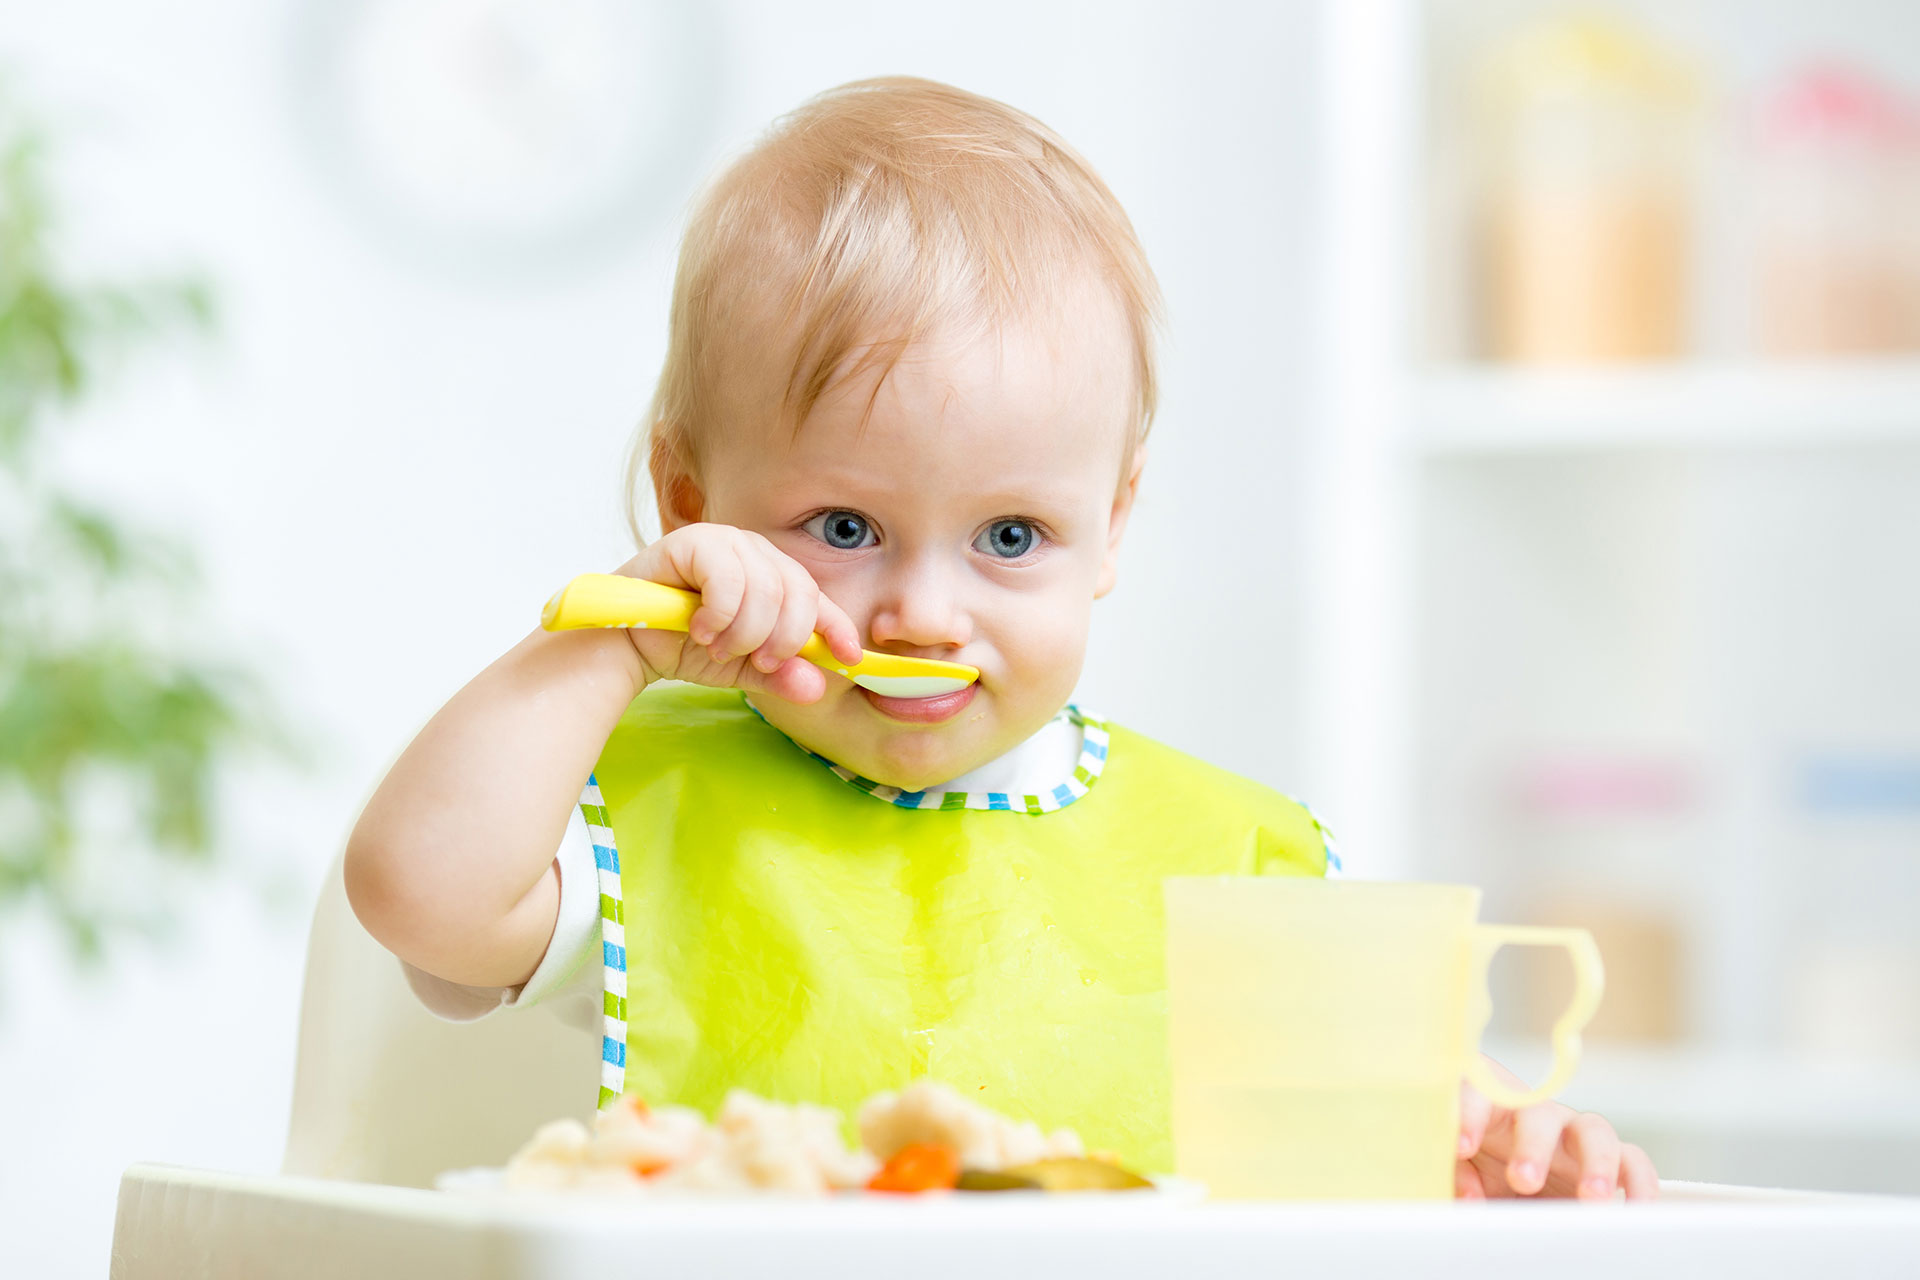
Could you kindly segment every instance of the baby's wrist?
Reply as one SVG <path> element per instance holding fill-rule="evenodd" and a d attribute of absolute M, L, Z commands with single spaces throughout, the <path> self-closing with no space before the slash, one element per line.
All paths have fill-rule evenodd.
<path fill-rule="evenodd" d="M 529 638 L 533 644 L 553 655 L 569 674 L 606 690 L 609 697 L 618 698 L 623 707 L 659 677 L 644 662 L 623 628 L 587 628 L 553 632 L 537 631 Z"/>

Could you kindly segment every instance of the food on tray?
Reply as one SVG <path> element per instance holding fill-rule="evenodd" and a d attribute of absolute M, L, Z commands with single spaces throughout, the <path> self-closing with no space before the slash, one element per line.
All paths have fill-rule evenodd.
<path fill-rule="evenodd" d="M 964 1169 L 994 1170 L 1055 1156 L 1079 1156 L 1085 1152 L 1077 1133 L 1064 1129 L 1047 1136 L 1035 1124 L 1014 1121 L 932 1081 L 918 1081 L 897 1092 L 878 1093 L 860 1106 L 857 1122 L 862 1145 L 883 1161 L 911 1143 L 936 1143 L 954 1148 Z"/>
<path fill-rule="evenodd" d="M 894 1153 L 867 1184 L 868 1191 L 908 1193 L 956 1189 L 962 1174 L 958 1153 L 952 1147 L 938 1143 L 911 1143 Z"/>
<path fill-rule="evenodd" d="M 1070 1129 L 1045 1134 L 1034 1124 L 1014 1121 L 937 1084 L 925 1081 L 868 1099 L 858 1114 L 861 1149 L 849 1150 L 842 1138 L 839 1113 L 823 1106 L 775 1104 L 739 1089 L 729 1094 L 712 1124 L 690 1108 L 667 1106 L 652 1108 L 630 1097 L 597 1114 L 591 1127 L 569 1119 L 546 1124 L 510 1160 L 499 1180 L 506 1188 L 741 1192 L 763 1190 L 818 1194 L 861 1189 L 902 1195 L 951 1190 L 1103 1191 L 1152 1187 L 1150 1182 L 1111 1160 L 1084 1157 L 1081 1141 Z"/>
<path fill-rule="evenodd" d="M 677 1107 L 650 1108 L 636 1099 L 626 1098 L 596 1115 L 591 1129 L 571 1119 L 546 1124 L 508 1161 L 504 1182 L 510 1187 L 626 1190 L 644 1187 L 698 1191 L 778 1190 L 815 1193 L 864 1187 L 881 1165 L 867 1152 L 848 1150 L 841 1137 L 839 1113 L 818 1106 L 774 1104 L 741 1090 L 729 1095 L 712 1125 L 692 1109 Z"/>
<path fill-rule="evenodd" d="M 1083 1157 L 1058 1157 L 1010 1167 L 999 1171 L 999 1177 L 1014 1179 L 1046 1191 L 1112 1191 L 1150 1188 L 1152 1184 L 1147 1179 L 1110 1161 Z"/>

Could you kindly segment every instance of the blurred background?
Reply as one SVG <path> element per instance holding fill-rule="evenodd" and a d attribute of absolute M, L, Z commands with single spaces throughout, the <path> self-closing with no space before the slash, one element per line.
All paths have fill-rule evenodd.
<path fill-rule="evenodd" d="M 966 15 L 899 5 L 520 0 L 0 1 L 0 1123 L 0 1127 L 0 1223 L 24 1275 L 99 1274 L 120 1170 L 135 1159 L 268 1172 L 284 1140 L 307 912 L 360 807 L 390 760 L 451 692 L 525 633 L 557 584 L 627 557 L 618 467 L 658 367 L 678 224 L 699 183 L 778 114 L 820 89 L 872 74 L 925 74 L 1016 103 L 1063 131 L 1102 172 L 1133 216 L 1170 301 L 1164 407 L 1119 589 L 1102 606 L 1080 698 L 1105 714 L 1311 800 L 1340 833 L 1350 874 L 1482 883 L 1488 918 L 1588 925 L 1608 958 L 1611 988 L 1570 1101 L 1604 1111 L 1672 1177 L 1920 1192 L 1920 253 L 1920 10 L 1891 0 L 1564 4 L 1453 0 L 1278 4 L 976 3 Z M 1497 1055 L 1529 1068 L 1565 976 L 1518 958 L 1501 961 Z M 1271 675 L 1225 701 L 1181 682 L 1198 600 L 1212 650 L 1231 636 Z"/>

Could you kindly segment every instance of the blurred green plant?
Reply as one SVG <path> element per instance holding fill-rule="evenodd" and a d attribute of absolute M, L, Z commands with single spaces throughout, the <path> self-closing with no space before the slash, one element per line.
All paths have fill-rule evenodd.
<path fill-rule="evenodd" d="M 164 925 L 164 889 L 171 869 L 215 862 L 219 765 L 246 752 L 294 753 L 258 678 L 235 664 L 204 656 L 165 634 L 196 635 L 210 629 L 193 623 L 199 576 L 190 550 L 87 500 L 59 473 L 56 438 L 106 376 L 132 351 L 173 332 L 207 333 L 213 320 L 209 289 L 201 281 L 177 279 L 115 285 L 70 281 L 56 259 L 45 137 L 0 83 L 0 917 L 42 908 L 58 923 L 79 961 L 95 960 L 114 934 Z M 94 819 L 117 808 L 131 815 L 117 827 Z"/>

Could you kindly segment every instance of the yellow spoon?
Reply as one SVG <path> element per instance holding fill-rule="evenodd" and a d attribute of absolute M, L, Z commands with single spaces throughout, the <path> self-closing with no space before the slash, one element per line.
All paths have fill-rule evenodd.
<path fill-rule="evenodd" d="M 593 628 L 641 628 L 686 632 L 701 598 L 695 593 L 624 575 L 580 574 L 545 603 L 541 623 L 547 631 Z M 798 656 L 886 697 L 925 698 L 956 692 L 979 680 L 979 670 L 962 664 L 865 651 L 860 662 L 849 666 L 835 658 L 823 637 L 815 632 L 799 650 Z"/>

